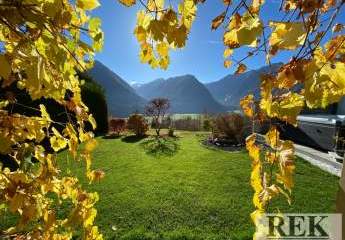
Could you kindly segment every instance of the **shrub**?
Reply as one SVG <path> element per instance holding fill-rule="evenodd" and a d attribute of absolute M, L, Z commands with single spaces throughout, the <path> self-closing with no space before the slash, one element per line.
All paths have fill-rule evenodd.
<path fill-rule="evenodd" d="M 141 145 L 145 150 L 146 153 L 152 155 L 162 155 L 171 156 L 175 154 L 176 154 L 179 149 L 179 145 L 177 139 L 172 137 L 163 137 L 155 136 L 144 140 L 141 144 Z"/>
<path fill-rule="evenodd" d="M 203 130 L 207 131 L 211 131 L 213 128 L 213 124 L 212 119 L 207 117 L 207 119 L 206 117 L 203 121 Z"/>
<path fill-rule="evenodd" d="M 133 114 L 128 118 L 127 123 L 127 129 L 131 131 L 137 136 L 144 136 L 148 130 L 148 125 L 144 117 L 140 114 Z"/>
<path fill-rule="evenodd" d="M 118 118 L 114 118 L 110 120 L 109 123 L 110 132 L 112 132 L 116 134 L 118 136 L 123 132 L 125 131 L 126 127 L 126 121 L 127 120 Z"/>
<path fill-rule="evenodd" d="M 170 137 L 174 137 L 174 128 L 170 127 L 168 130 L 168 136 Z"/>
<path fill-rule="evenodd" d="M 224 138 L 225 139 L 231 142 L 236 144 L 241 143 L 244 141 L 244 128 L 245 126 L 244 119 L 241 115 L 233 113 L 229 114 L 226 114 L 218 115 L 215 120 L 214 122 L 215 126 L 215 133 L 216 137 Z"/>
<path fill-rule="evenodd" d="M 199 115 L 197 118 L 193 118 L 189 116 L 181 118 L 180 118 L 173 121 L 173 125 L 175 129 L 181 130 L 194 131 L 200 131 L 201 129 L 201 118 Z"/>

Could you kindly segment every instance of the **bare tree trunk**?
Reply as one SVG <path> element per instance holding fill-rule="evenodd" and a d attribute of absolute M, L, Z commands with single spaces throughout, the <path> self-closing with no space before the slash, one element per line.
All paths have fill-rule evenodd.
<path fill-rule="evenodd" d="M 339 186 L 338 194 L 337 198 L 336 209 L 337 213 L 341 213 L 342 215 L 342 239 L 345 240 L 345 167 L 343 166 L 342 170 L 342 174 L 340 179 Z M 345 159 L 344 157 L 343 164 L 344 165 L 345 163 Z"/>

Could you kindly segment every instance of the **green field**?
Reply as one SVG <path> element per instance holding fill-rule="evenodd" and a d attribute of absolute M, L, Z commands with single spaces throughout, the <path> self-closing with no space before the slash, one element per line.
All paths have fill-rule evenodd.
<path fill-rule="evenodd" d="M 146 153 L 141 144 L 143 140 L 136 142 L 134 138 L 114 139 L 106 139 L 98 138 L 99 146 L 94 153 L 94 167 L 103 169 L 107 175 L 101 182 L 90 185 L 84 184 L 88 190 L 100 192 L 100 200 L 96 207 L 99 212 L 96 222 L 107 239 L 250 239 L 253 232 L 253 228 L 249 215 L 253 208 L 251 201 L 252 191 L 249 183 L 251 162 L 245 152 L 232 153 L 204 148 L 198 143 L 201 137 L 196 133 L 180 132 L 177 142 L 180 148 L 174 156 L 152 155 Z M 297 159 L 297 166 L 293 205 L 289 206 L 285 201 L 279 200 L 273 204 L 272 209 L 278 208 L 284 212 L 333 212 L 335 205 L 335 199 L 337 188 L 337 178 L 326 173 L 304 161 Z M 71 163 L 68 167 L 82 177 L 83 168 L 82 163 Z M 66 153 L 61 153 L 61 161 L 65 164 L 63 157 Z"/>

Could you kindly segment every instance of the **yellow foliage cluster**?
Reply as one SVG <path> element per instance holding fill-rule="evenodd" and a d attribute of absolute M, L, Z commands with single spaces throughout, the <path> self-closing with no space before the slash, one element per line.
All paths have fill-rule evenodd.
<path fill-rule="evenodd" d="M 240 104 L 241 107 L 245 115 L 251 118 L 254 116 L 254 96 L 251 94 L 250 94 L 241 99 Z"/>
<path fill-rule="evenodd" d="M 4 95 L 0 100 L 0 201 L 1 211 L 6 211 L 18 216 L 17 224 L 3 232 L 0 235 L 21 235 L 24 231 L 26 239 L 71 239 L 75 231 L 81 230 L 83 239 L 103 239 L 94 221 L 97 212 L 93 205 L 98 201 L 98 193 L 89 193 L 83 190 L 75 177 L 62 175 L 57 162 L 57 151 L 67 148 L 75 160 L 83 159 L 86 163 L 86 174 L 90 181 L 102 179 L 103 171 L 91 169 L 91 152 L 96 144 L 92 133 L 84 130 L 85 124 L 89 123 L 95 128 L 95 120 L 81 100 L 80 82 L 75 71 L 84 71 L 92 66 L 94 53 L 102 48 L 103 34 L 100 28 L 100 19 L 90 17 L 88 12 L 101 4 L 96 0 L 78 0 L 74 1 L 62 0 L 19 0 L 0 5 L 0 82 L 2 91 L 7 91 L 8 87 L 13 85 L 28 92 L 32 100 L 51 99 L 65 107 L 67 114 L 73 114 L 73 120 L 67 123 L 55 122 L 42 104 L 34 116 L 23 113 L 14 113 L 10 110 L 17 104 L 15 96 Z M 64 217 L 58 211 L 60 204 L 71 203 L 71 213 Z M 9 169 L 1 165 L 10 159 L 19 166 L 15 169 Z M 78 146 L 83 141 L 86 145 L 84 151 L 78 156 Z M 34 167 L 26 167 L 30 159 L 35 159 Z M 88 44 L 81 39 L 81 33 L 89 37 Z M 46 138 L 49 146 L 44 144 Z M 71 96 L 66 98 L 66 94 Z"/>
<path fill-rule="evenodd" d="M 251 185 L 254 190 L 253 203 L 256 209 L 251 215 L 253 221 L 257 227 L 259 217 L 268 210 L 268 207 L 271 200 L 277 197 L 281 194 L 286 197 L 289 203 L 291 203 L 291 198 L 290 196 L 293 185 L 293 175 L 295 167 L 294 160 L 294 149 L 292 141 L 284 141 L 279 139 L 279 131 L 274 127 L 272 127 L 265 136 L 266 146 L 265 150 L 258 142 L 257 144 L 256 134 L 250 135 L 246 140 L 246 146 L 252 161 Z M 258 236 L 261 234 L 257 231 L 254 236 Z M 273 173 L 274 169 L 278 169 L 274 175 Z"/>
<path fill-rule="evenodd" d="M 182 48 L 185 46 L 187 37 L 189 33 L 196 15 L 197 8 L 197 4 L 205 0 L 183 0 L 178 4 L 177 11 L 170 3 L 169 7 L 165 2 L 165 0 L 146 0 L 145 10 L 140 10 L 137 14 L 137 22 L 134 33 L 140 45 L 140 51 L 139 56 L 142 63 L 147 63 L 153 68 L 159 67 L 166 70 L 170 62 L 169 53 L 170 49 Z M 118 1 L 126 6 L 131 6 L 137 2 L 134 0 L 120 0 Z"/>
<path fill-rule="evenodd" d="M 303 108 L 323 108 L 340 100 L 345 94 L 345 37 L 342 33 L 344 29 L 344 25 L 335 22 L 344 2 L 340 0 L 283 0 L 277 10 L 281 12 L 282 17 L 280 21 L 260 18 L 261 11 L 263 4 L 272 4 L 262 0 L 242 1 L 222 0 L 226 8 L 211 22 L 211 29 L 215 30 L 224 25 L 223 43 L 225 47 L 224 56 L 224 67 L 229 68 L 235 63 L 237 64 L 236 74 L 240 74 L 248 70 L 243 61 L 262 52 L 267 63 L 271 65 L 271 60 L 279 53 L 283 51 L 291 51 L 295 55 L 277 71 L 264 74 L 261 78 L 260 90 L 260 97 L 256 99 L 253 95 L 245 96 L 240 103 L 245 114 L 253 120 L 278 120 L 295 125 L 297 116 Z M 252 134 L 247 140 L 247 148 L 253 161 L 253 167 L 251 179 L 252 185 L 255 191 L 254 198 L 254 204 L 257 209 L 252 215 L 254 222 L 257 216 L 266 211 L 269 201 L 281 193 L 290 200 L 289 195 L 293 186 L 292 175 L 294 170 L 293 157 L 294 150 L 292 142 L 280 140 L 278 130 L 274 127 L 266 134 L 266 143 L 268 149 L 261 149 L 255 140 L 256 136 Z M 147 39 L 153 39 L 157 47 L 161 44 L 177 47 L 184 46 L 190 30 L 191 23 L 196 13 L 196 4 L 203 1 L 190 1 L 182 0 L 179 9 L 180 20 L 172 7 L 165 9 L 161 0 L 153 1 L 159 3 L 160 8 L 152 9 L 148 1 L 146 9 L 138 13 L 149 19 L 138 22 L 135 33 L 142 47 L 141 59 L 155 67 L 159 65 L 165 69 L 167 65 L 155 63 L 153 45 L 147 46 Z M 249 50 L 247 56 L 238 61 L 233 56 L 235 49 L 243 47 Z M 185 27 L 187 31 L 179 32 L 175 38 L 179 41 L 169 40 L 176 26 Z M 174 13 L 169 23 L 163 23 L 162 19 L 170 12 Z M 277 166 L 277 171 L 265 171 L 267 166 Z M 129 6 L 136 2 L 119 0 Z M 185 16 L 190 16 L 188 21 L 184 21 Z M 169 57 L 167 51 L 158 51 L 167 53 L 164 57 Z M 326 14 L 332 17 L 323 19 Z M 148 26 L 157 24 L 157 28 Z M 153 10 L 153 15 L 148 15 Z"/>
<path fill-rule="evenodd" d="M 27 91 L 33 100 L 44 98 L 53 99 L 75 115 L 75 122 L 66 123 L 60 131 L 55 128 L 53 120 L 43 105 L 38 109 L 39 115 L 27 116 L 9 111 L 16 101 L 10 97 L 0 99 L 0 155 L 12 158 L 20 166 L 14 171 L 1 167 L 0 180 L 0 208 L 17 214 L 19 218 L 17 225 L 7 230 L 7 234 L 21 232 L 29 225 L 28 236 L 34 239 L 71 239 L 75 228 L 82 227 L 83 239 L 103 239 L 93 224 L 96 212 L 93 206 L 98 199 L 97 194 L 83 191 L 74 176 L 61 177 L 56 161 L 56 152 L 67 147 L 74 159 L 83 159 L 86 164 L 86 175 L 90 181 L 99 180 L 105 176 L 101 170 L 91 170 L 91 152 L 97 145 L 91 132 L 85 132 L 84 128 L 87 121 L 95 128 L 95 121 L 82 101 L 76 71 L 82 71 L 92 66 L 94 53 L 102 48 L 103 36 L 100 19 L 90 17 L 87 12 L 101 5 L 98 0 L 14 0 L 9 4 L 0 4 L 0 67 L 1 89 L 15 84 L 19 88 Z M 224 67 L 229 68 L 234 62 L 238 65 L 236 73 L 240 74 L 248 70 L 243 60 L 263 52 L 268 65 L 280 51 L 291 51 L 296 54 L 276 72 L 262 75 L 260 99 L 255 100 L 253 94 L 246 97 L 240 102 L 245 114 L 252 118 L 256 117 L 280 120 L 295 125 L 297 116 L 305 106 L 312 108 L 325 107 L 339 100 L 345 93 L 345 38 L 342 33 L 344 26 L 334 21 L 344 2 L 340 0 L 282 0 L 280 10 L 290 19 L 283 18 L 279 21 L 264 21 L 260 16 L 264 0 L 243 1 L 222 0 L 226 9 L 211 22 L 211 29 L 215 30 L 225 23 L 223 39 L 224 45 Z M 154 67 L 167 68 L 170 62 L 169 50 L 184 47 L 197 13 L 197 5 L 206 0 L 179 0 L 177 6 L 165 0 L 139 0 L 144 8 L 137 13 L 137 22 L 134 33 L 140 45 L 140 60 Z M 251 182 L 254 192 L 253 202 L 256 210 L 252 215 L 255 224 L 258 216 L 267 210 L 271 200 L 281 194 L 287 197 L 289 202 L 293 185 L 294 151 L 292 142 L 280 140 L 278 130 L 272 126 L 266 136 L 265 150 L 257 142 L 255 133 L 248 137 L 246 145 L 253 163 Z M 70 201 L 73 207 L 70 215 L 64 219 L 58 219 L 54 206 L 64 201 Z M 246 57 L 238 61 L 233 57 L 234 50 L 241 47 L 250 49 Z M 34 169 L 26 168 L 24 163 L 28 157 L 36 157 L 39 167 Z M 137 0 L 117 0 L 127 7 L 135 5 Z M 41 143 L 46 137 L 49 141 L 52 154 Z M 79 142 L 86 142 L 82 154 L 77 154 Z M 90 45 L 81 39 L 82 32 L 88 36 Z M 324 14 L 330 14 L 329 19 L 321 20 Z M 51 194 L 56 194 L 57 200 L 50 198 Z M 254 112 L 259 105 L 259 113 Z"/>

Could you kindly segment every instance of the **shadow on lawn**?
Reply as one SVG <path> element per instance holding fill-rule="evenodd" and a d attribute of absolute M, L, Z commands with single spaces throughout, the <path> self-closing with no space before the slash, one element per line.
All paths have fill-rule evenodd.
<path fill-rule="evenodd" d="M 147 154 L 158 156 L 159 155 L 172 156 L 176 154 L 180 147 L 177 141 L 178 138 L 170 137 L 151 137 L 140 144 L 145 150 Z"/>
<path fill-rule="evenodd" d="M 128 136 L 126 136 L 121 139 L 121 141 L 128 143 L 133 143 L 138 142 L 147 137 L 147 135 L 142 136 L 130 135 Z"/>
<path fill-rule="evenodd" d="M 120 135 L 112 134 L 108 134 L 104 136 L 101 138 L 106 139 L 117 139 L 122 137 Z"/>

